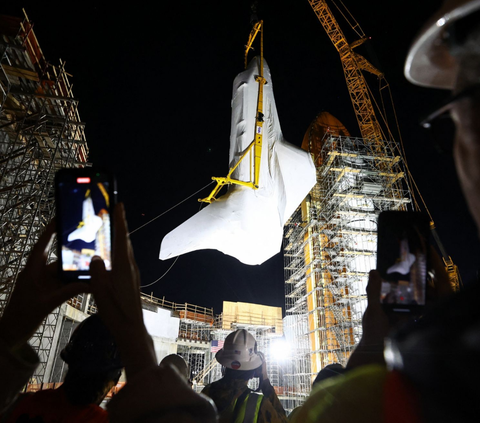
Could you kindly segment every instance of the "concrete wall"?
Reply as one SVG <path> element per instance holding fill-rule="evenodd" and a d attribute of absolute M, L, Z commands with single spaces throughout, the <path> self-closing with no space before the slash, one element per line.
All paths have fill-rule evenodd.
<path fill-rule="evenodd" d="M 143 316 L 148 333 L 152 336 L 157 360 L 158 363 L 167 355 L 178 352 L 176 342 L 179 331 L 180 318 L 172 316 L 171 311 L 159 308 L 155 311 L 143 309 Z"/>
<path fill-rule="evenodd" d="M 172 311 L 150 306 L 149 309 L 143 309 L 143 316 L 148 333 L 152 336 L 157 360 L 159 362 L 167 355 L 178 352 L 176 343 L 179 331 L 180 318 L 172 316 Z M 70 319 L 75 322 L 80 322 L 87 318 L 89 315 L 82 311 L 76 309 L 67 304 L 63 304 L 61 307 L 48 361 L 45 376 L 45 382 L 51 382 L 56 361 L 60 360 L 58 345 L 60 341 L 60 335 L 64 318 Z M 56 383 L 61 380 L 55 380 Z"/>

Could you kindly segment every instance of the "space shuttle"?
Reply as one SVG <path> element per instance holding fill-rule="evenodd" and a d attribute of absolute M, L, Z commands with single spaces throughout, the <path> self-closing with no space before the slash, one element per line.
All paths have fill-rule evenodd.
<path fill-rule="evenodd" d="M 197 250 L 214 249 L 236 258 L 241 262 L 248 265 L 259 265 L 280 252 L 283 235 L 283 226 L 316 183 L 316 170 L 310 154 L 286 141 L 283 136 L 275 103 L 271 73 L 267 63 L 263 58 L 263 75 L 266 81 L 263 90 L 263 136 L 258 189 L 236 184 L 228 185 L 228 191 L 165 236 L 161 242 L 160 259 L 165 260 Z M 258 128 L 256 117 L 259 88 L 256 79 L 260 69 L 260 57 L 255 57 L 250 62 L 246 70 L 237 75 L 233 84 L 229 164 L 232 169 L 250 146 Z M 231 176 L 240 181 L 251 181 L 253 160 L 242 160 Z"/>
<path fill-rule="evenodd" d="M 82 205 L 82 221 L 78 228 L 76 229 L 68 235 L 67 239 L 69 242 L 80 239 L 85 242 L 90 243 L 94 241 L 97 233 L 103 223 L 102 219 L 98 216 L 95 213 L 92 199 L 90 195 L 87 195 Z"/>

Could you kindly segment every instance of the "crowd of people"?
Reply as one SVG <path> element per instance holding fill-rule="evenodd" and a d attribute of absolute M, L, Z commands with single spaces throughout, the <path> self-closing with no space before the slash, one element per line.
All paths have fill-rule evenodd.
<path fill-rule="evenodd" d="M 224 369 L 223 377 L 197 393 L 192 389 L 188 367 L 181 357 L 173 354 L 157 364 L 152 340 L 144 325 L 140 296 L 140 276 L 129 237 L 123 204 L 115 205 L 115 228 L 112 271 L 107 271 L 101 258 L 93 258 L 90 268 L 91 281 L 65 284 L 58 280 L 55 263 L 47 264 L 47 253 L 55 231 L 53 223 L 49 224 L 33 249 L 25 267 L 19 275 L 9 302 L 0 321 L 0 422 L 185 422 L 319 422 L 476 422 L 480 417 L 479 389 L 477 379 L 480 374 L 480 308 L 478 304 L 480 288 L 474 284 L 454 294 L 440 258 L 431 250 L 434 274 L 428 293 L 429 305 L 424 315 L 407 318 L 386 313 L 380 303 L 381 278 L 377 271 L 371 270 L 367 290 L 368 306 L 363 318 L 363 336 L 345 367 L 338 365 L 328 366 L 318 374 L 307 401 L 287 416 L 268 378 L 265 358 L 257 349 L 256 341 L 245 329 L 230 333 L 216 357 Z M 450 90 L 453 96 L 431 118 L 448 111 L 456 125 L 454 148 L 455 166 L 470 210 L 480 230 L 480 57 L 480 0 L 447 0 L 420 32 L 409 51 L 405 66 L 405 75 L 410 82 L 421 86 Z M 83 321 L 75 331 L 60 357 L 69 365 L 65 381 L 59 388 L 35 393 L 20 393 L 40 361 L 28 341 L 50 312 L 73 296 L 87 292 L 94 296 L 99 312 Z M 106 409 L 98 406 L 119 379 L 123 368 L 128 382 L 109 402 Z M 251 378 L 259 378 L 259 389 L 255 391 L 247 387 Z"/>

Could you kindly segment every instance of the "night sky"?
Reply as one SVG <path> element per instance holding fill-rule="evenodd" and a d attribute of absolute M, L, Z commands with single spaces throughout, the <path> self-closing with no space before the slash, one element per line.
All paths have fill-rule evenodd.
<path fill-rule="evenodd" d="M 21 6 L 25 8 L 47 60 L 55 64 L 62 58 L 72 78 L 74 96 L 80 99 L 79 113 L 85 123 L 91 163 L 113 169 L 117 176 L 120 200 L 125 203 L 130 230 L 135 229 L 170 209 L 209 183 L 212 176 L 225 176 L 228 168 L 232 82 L 243 69 L 243 56 L 250 29 L 250 1 L 125 2 L 113 8 L 88 2 L 53 2 L 25 1 L 19 6 L 1 4 L 0 13 L 22 16 Z M 343 0 L 372 41 L 357 50 L 385 73 L 391 88 L 410 168 L 437 226 L 443 244 L 460 268 L 464 281 L 476 279 L 477 257 L 480 251 L 477 232 L 460 192 L 451 156 L 438 154 L 432 137 L 417 125 L 420 118 L 438 106 L 449 93 L 412 86 L 403 76 L 403 66 L 408 48 L 416 33 L 441 2 L 428 0 L 396 2 Z M 339 56 L 306 0 L 276 1 L 260 1 L 259 18 L 264 20 L 264 56 L 271 70 L 276 103 L 284 136 L 290 142 L 299 146 L 310 123 L 320 111 L 328 111 L 340 120 L 355 137 L 360 135 L 344 78 Z M 217 251 L 205 250 L 183 255 L 160 281 L 143 291 L 180 303 L 186 302 L 215 309 L 219 314 L 222 300 L 259 303 L 275 306 L 284 306 L 283 259 L 281 252 L 261 266 L 247 266 Z M 160 261 L 158 257 L 161 240 L 169 232 L 200 210 L 197 198 L 208 195 L 212 185 L 131 235 L 144 286 L 153 282 L 170 268 L 174 260 Z M 342 18 L 337 18 L 350 42 L 354 40 Z M 366 78 L 372 89 L 378 85 L 375 76 Z"/>

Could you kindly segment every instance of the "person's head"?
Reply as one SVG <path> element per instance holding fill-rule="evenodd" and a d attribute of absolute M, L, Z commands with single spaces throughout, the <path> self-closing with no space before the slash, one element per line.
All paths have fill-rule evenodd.
<path fill-rule="evenodd" d="M 171 354 L 164 357 L 160 363 L 160 365 L 169 365 L 174 367 L 184 377 L 187 382 L 191 385 L 189 366 L 188 365 L 183 357 L 177 354 Z"/>
<path fill-rule="evenodd" d="M 257 375 L 256 371 L 262 364 L 262 359 L 257 350 L 257 344 L 255 338 L 246 329 L 240 329 L 229 334 L 226 338 L 222 349 L 217 352 L 215 357 L 220 364 L 225 367 L 225 377 L 229 378 L 249 380 Z"/>
<path fill-rule="evenodd" d="M 453 96 L 438 112 L 430 115 L 426 122 L 445 112 L 449 112 L 455 124 L 456 130 L 454 145 L 454 158 L 457 171 L 465 196 L 478 227 L 480 228 L 480 155 L 480 113 L 480 0 L 446 0 L 443 5 L 426 24 L 413 43 L 408 53 L 405 65 L 405 76 L 412 83 L 420 86 L 450 90 Z"/>
<path fill-rule="evenodd" d="M 92 315 L 79 324 L 73 333 L 68 343 L 59 356 L 68 364 L 68 371 L 63 386 L 70 402 L 76 405 L 99 404 L 112 387 L 116 385 L 120 377 L 123 366 L 120 358 L 118 349 L 111 334 L 98 315 Z"/>
<path fill-rule="evenodd" d="M 471 421 L 471 416 L 480 415 L 480 404 L 477 399 L 479 390 L 477 379 L 480 374 L 480 312 L 478 301 L 480 293 L 480 285 L 474 285 L 453 295 L 446 297 L 420 319 L 416 321 L 410 321 L 405 325 L 390 333 L 386 340 L 385 357 L 388 368 L 399 371 L 408 378 L 419 395 L 424 422 L 442 422 L 457 423 Z"/>
<path fill-rule="evenodd" d="M 317 375 L 315 379 L 312 384 L 312 388 L 316 386 L 316 385 L 324 380 L 340 375 L 344 374 L 347 370 L 345 367 L 338 363 L 334 363 L 324 367 Z"/>

